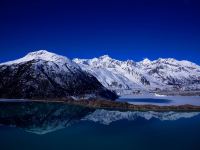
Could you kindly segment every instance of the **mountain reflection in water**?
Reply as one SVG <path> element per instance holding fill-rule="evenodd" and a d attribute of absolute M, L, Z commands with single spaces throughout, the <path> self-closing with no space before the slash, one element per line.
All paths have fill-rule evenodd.
<path fill-rule="evenodd" d="M 11 102 L 9 103 L 0 103 L 0 124 L 1 124 L 9 126 L 13 126 L 25 129 L 27 131 L 39 134 L 43 134 L 64 128 L 80 120 L 84 117 L 95 110 L 84 107 L 72 105 L 60 103 L 53 103 L 31 102 Z"/>
<path fill-rule="evenodd" d="M 142 118 L 146 120 L 157 119 L 164 121 L 165 120 L 175 120 L 183 118 L 190 118 L 196 116 L 200 114 L 199 112 L 157 112 L 149 111 L 145 112 L 133 111 L 121 111 L 111 110 L 97 109 L 97 110 L 90 108 L 82 106 L 73 105 L 61 103 L 54 103 L 32 102 L 0 102 L 0 124 L 7 126 L 12 126 L 23 129 L 26 131 L 38 134 L 44 134 L 55 131 L 60 129 L 65 128 L 79 121 L 85 121 L 96 122 L 101 124 L 108 125 L 116 121 L 123 120 L 127 120 L 131 121 L 136 120 L 139 118 Z"/>

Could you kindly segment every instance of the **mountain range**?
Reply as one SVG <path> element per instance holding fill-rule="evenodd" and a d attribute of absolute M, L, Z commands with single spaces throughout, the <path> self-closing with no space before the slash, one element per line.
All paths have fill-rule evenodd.
<path fill-rule="evenodd" d="M 200 66 L 194 63 L 185 60 L 179 61 L 175 59 L 170 58 L 164 59 L 161 58 L 157 60 L 151 61 L 149 59 L 145 59 L 139 62 L 135 62 L 132 60 L 121 61 L 119 60 L 113 59 L 107 55 L 105 55 L 98 58 L 88 59 L 73 59 L 73 61 L 80 65 L 81 68 L 95 76 L 104 86 L 111 90 L 116 91 L 119 95 L 128 94 L 135 94 L 139 92 L 159 92 L 164 91 L 171 92 L 200 91 Z"/>
<path fill-rule="evenodd" d="M 65 97 L 78 98 L 93 98 L 116 99 L 117 97 L 116 92 L 118 95 L 131 94 L 137 94 L 145 92 L 178 92 L 187 92 L 200 91 L 200 66 L 194 63 L 185 60 L 181 61 L 170 58 L 151 61 L 148 59 L 138 62 L 131 60 L 122 61 L 114 59 L 106 55 L 97 58 L 89 59 L 80 59 L 76 58 L 71 60 L 66 57 L 49 52 L 45 50 L 41 50 L 29 53 L 22 58 L 16 60 L 3 63 L 0 64 L 0 98 L 61 98 Z"/>

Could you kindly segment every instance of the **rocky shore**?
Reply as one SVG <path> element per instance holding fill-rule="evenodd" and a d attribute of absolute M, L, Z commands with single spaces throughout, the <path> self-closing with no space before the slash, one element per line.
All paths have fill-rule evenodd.
<path fill-rule="evenodd" d="M 130 104 L 126 102 L 119 102 L 107 100 L 82 100 L 64 99 L 49 99 L 47 100 L 33 100 L 31 101 L 44 102 L 57 102 L 70 104 L 75 105 L 79 105 L 91 108 L 98 109 L 107 109 L 122 110 L 127 111 L 125 110 L 136 111 L 178 111 L 182 112 L 189 111 L 200 111 L 200 106 L 188 105 L 170 106 L 166 106 L 148 105 L 138 105 Z"/>

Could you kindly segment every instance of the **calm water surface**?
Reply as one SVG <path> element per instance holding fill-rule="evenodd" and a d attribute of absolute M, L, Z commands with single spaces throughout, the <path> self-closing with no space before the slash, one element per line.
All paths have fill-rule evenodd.
<path fill-rule="evenodd" d="M 74 150 L 78 149 L 97 150 L 111 149 L 118 150 L 165 150 L 200 150 L 200 112 L 129 112 L 125 112 L 113 110 L 97 110 L 78 106 L 55 103 L 23 102 L 9 102 L 11 103 L 0 102 L 0 150 L 45 150 L 43 149 L 51 150 Z"/>

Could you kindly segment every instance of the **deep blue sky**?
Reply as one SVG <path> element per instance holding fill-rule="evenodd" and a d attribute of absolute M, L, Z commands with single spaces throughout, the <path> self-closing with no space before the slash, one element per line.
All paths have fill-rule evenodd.
<path fill-rule="evenodd" d="M 104 54 L 108 54 L 112 57 L 119 59 L 132 59 L 137 61 L 147 57 L 151 59 L 156 59 L 160 57 L 172 57 L 178 59 L 186 59 L 200 64 L 200 4 L 199 0 L 61 0 L 0 0 L 0 62 L 18 58 L 24 55 L 28 52 L 40 49 L 44 49 L 73 58 L 75 57 L 88 58 L 97 57 Z"/>

